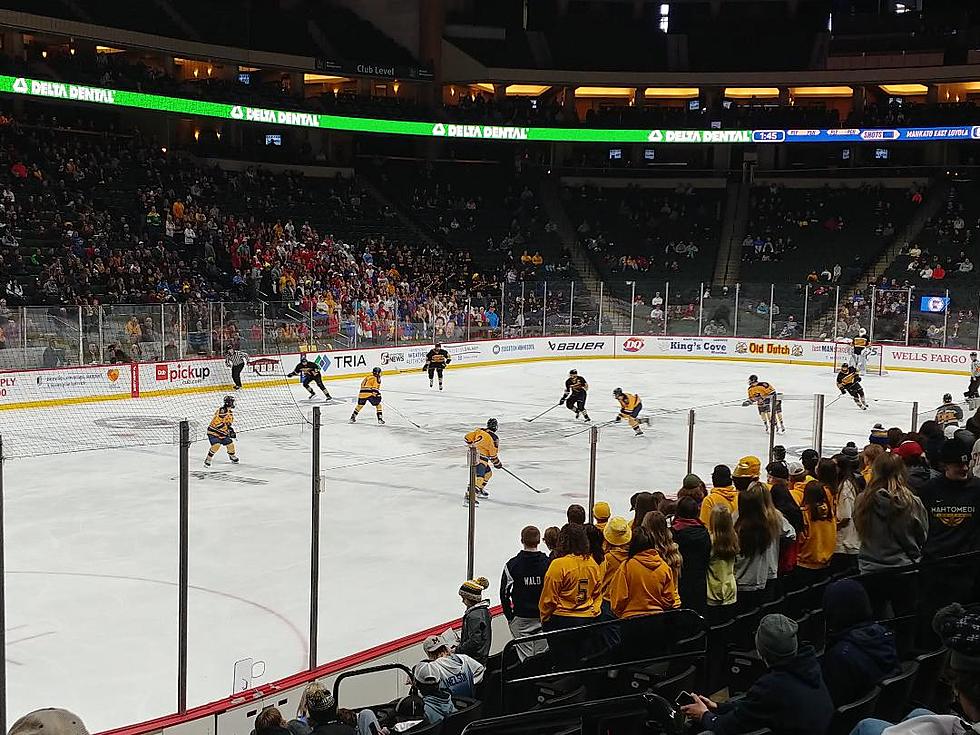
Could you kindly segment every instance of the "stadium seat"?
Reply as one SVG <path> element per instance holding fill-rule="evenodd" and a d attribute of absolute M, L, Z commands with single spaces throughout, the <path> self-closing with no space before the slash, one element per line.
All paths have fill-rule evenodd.
<path fill-rule="evenodd" d="M 949 652 L 945 647 L 919 655 L 915 659 L 918 665 L 918 671 L 909 698 L 910 706 L 921 707 L 935 711 L 940 690 L 940 678 L 945 668 Z"/>
<path fill-rule="evenodd" d="M 454 697 L 454 704 L 456 705 L 457 711 L 445 719 L 442 724 L 441 735 L 459 735 L 468 724 L 480 718 L 482 714 L 482 702 L 472 699 L 458 697 Z"/>
<path fill-rule="evenodd" d="M 748 650 L 732 650 L 728 652 L 727 661 L 727 684 L 730 696 L 746 692 L 758 677 L 765 672 L 767 668 L 755 648 Z"/>
<path fill-rule="evenodd" d="M 727 655 L 735 622 L 734 618 L 726 622 L 709 628 L 708 634 L 707 655 L 705 670 L 704 690 L 710 692 L 717 691 L 725 685 Z"/>
<path fill-rule="evenodd" d="M 881 692 L 880 688 L 876 686 L 869 693 L 854 701 L 841 706 L 836 709 L 827 735 L 848 735 L 859 721 L 874 716 L 876 704 Z"/>
<path fill-rule="evenodd" d="M 807 610 L 806 605 L 810 596 L 809 587 L 803 587 L 789 592 L 783 598 L 782 612 L 788 617 L 795 619 L 800 618 Z"/>
<path fill-rule="evenodd" d="M 550 693 L 543 687 L 539 693 L 538 700 L 538 704 L 531 708 L 533 710 L 544 709 L 562 706 L 584 701 L 586 698 L 587 689 L 584 684 L 579 686 L 562 691 L 554 690 Z"/>
<path fill-rule="evenodd" d="M 675 701 L 681 691 L 691 691 L 696 688 L 697 671 L 698 667 L 694 664 L 692 664 L 678 674 L 662 681 L 654 685 L 652 691 L 657 694 L 670 701 Z"/>
<path fill-rule="evenodd" d="M 823 608 L 819 608 L 811 611 L 797 621 L 799 626 L 798 637 L 799 641 L 809 643 L 818 653 L 823 650 L 826 638 L 825 619 Z"/>
<path fill-rule="evenodd" d="M 910 694 L 919 669 L 918 661 L 905 661 L 902 665 L 902 672 L 881 680 L 878 685 L 881 690 L 875 709 L 875 717 L 890 722 L 897 722 L 905 715 L 909 708 L 908 703 Z"/>
<path fill-rule="evenodd" d="M 735 617 L 732 631 L 729 637 L 729 646 L 741 650 L 747 650 L 754 647 L 755 633 L 762 615 L 762 607 L 741 614 Z"/>

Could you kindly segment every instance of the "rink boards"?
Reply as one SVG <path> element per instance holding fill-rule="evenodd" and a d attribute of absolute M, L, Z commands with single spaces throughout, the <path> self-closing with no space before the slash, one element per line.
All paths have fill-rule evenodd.
<path fill-rule="evenodd" d="M 449 343 L 444 345 L 453 359 L 449 369 L 553 360 L 584 359 L 667 359 L 748 361 L 833 367 L 836 343 L 822 341 L 727 337 L 625 335 L 577 335 L 560 337 L 536 337 Z M 231 388 L 230 371 L 220 357 L 159 362 L 0 372 L 0 411 L 195 393 L 220 392 Z M 308 351 L 308 358 L 318 364 L 325 380 L 340 379 L 369 373 L 376 366 L 388 373 L 421 370 L 429 344 L 332 351 Z M 969 375 L 969 350 L 885 345 L 874 345 L 868 362 L 880 363 L 887 370 Z M 282 384 L 298 360 L 298 354 L 252 356 L 243 377 L 246 388 Z"/>

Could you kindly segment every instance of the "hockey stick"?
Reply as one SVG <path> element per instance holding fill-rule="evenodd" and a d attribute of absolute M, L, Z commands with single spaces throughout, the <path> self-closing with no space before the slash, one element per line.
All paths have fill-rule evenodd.
<path fill-rule="evenodd" d="M 546 410 L 539 414 L 531 418 L 523 418 L 524 421 L 528 422 L 532 422 L 537 419 L 543 416 L 556 408 L 565 404 L 561 403 L 552 406 Z"/>
<path fill-rule="evenodd" d="M 548 490 L 547 488 L 543 489 L 538 489 L 531 485 L 511 471 L 505 467 L 501 467 L 499 468 L 511 476 L 519 482 L 534 492 L 540 494 L 546 493 Z"/>
<path fill-rule="evenodd" d="M 397 409 L 394 405 L 389 402 L 387 404 L 390 409 L 399 416 L 407 421 L 416 428 L 421 430 L 422 426 L 415 422 L 402 412 Z"/>
<path fill-rule="evenodd" d="M 828 408 L 838 401 L 845 397 L 846 394 L 841 393 L 838 397 L 834 399 L 830 402 L 825 405 L 825 409 Z"/>

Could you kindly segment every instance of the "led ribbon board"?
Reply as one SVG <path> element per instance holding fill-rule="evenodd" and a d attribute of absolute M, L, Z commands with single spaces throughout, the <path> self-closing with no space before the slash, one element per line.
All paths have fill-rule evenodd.
<path fill-rule="evenodd" d="M 264 124 L 364 133 L 504 141 L 668 144 L 792 143 L 796 142 L 845 143 L 980 139 L 980 126 L 868 129 L 734 130 L 662 130 L 528 127 L 408 121 L 320 114 L 300 111 L 280 110 L 182 98 L 19 77 L 0 75 L 0 93 L 165 112 Z"/>

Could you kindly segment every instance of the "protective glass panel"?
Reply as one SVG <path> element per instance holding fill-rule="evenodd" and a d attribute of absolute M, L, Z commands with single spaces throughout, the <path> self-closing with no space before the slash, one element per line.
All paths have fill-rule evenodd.
<path fill-rule="evenodd" d="M 701 334 L 705 336 L 730 336 L 734 334 L 738 318 L 736 308 L 736 293 L 738 289 L 733 286 L 711 287 L 706 284 L 704 288 L 703 311 Z"/>
<path fill-rule="evenodd" d="M 809 319 L 808 300 L 806 286 L 786 284 L 775 285 L 773 303 L 771 308 L 773 325 L 772 334 L 773 338 L 790 339 L 797 339 L 802 337 L 803 333 L 804 317 Z"/>
<path fill-rule="evenodd" d="M 945 291 L 917 291 L 915 293 L 915 298 L 919 299 L 919 304 L 915 304 L 909 326 L 909 338 L 911 344 L 934 347 L 943 347 L 946 340 L 946 331 L 948 314 L 943 305 L 946 295 Z"/>
<path fill-rule="evenodd" d="M 533 285 L 522 281 L 504 284 L 504 337 L 521 337 L 528 336 L 528 290 L 533 291 Z"/>
<path fill-rule="evenodd" d="M 6 494 L 4 550 L 6 555 L 7 703 L 12 712 L 23 713 L 46 707 L 52 687 L 93 705 L 85 717 L 86 727 L 99 731 L 174 712 L 176 690 L 178 496 L 174 479 L 179 469 L 175 446 L 152 452 L 131 448 L 24 458 L 4 465 Z M 207 597 L 210 603 L 230 601 L 220 594 L 224 579 L 196 577 L 201 588 L 191 600 Z M 87 434 L 99 417 L 82 405 L 73 406 L 73 431 Z M 193 702 L 211 701 L 204 695 L 194 670 Z M 34 424 L 46 420 L 42 408 L 31 412 Z M 4 439 L 8 452 L 11 415 L 7 414 Z M 38 536 L 55 530 L 46 543 L 38 543 Z M 197 648 L 204 660 L 215 650 Z M 230 670 L 217 681 L 228 684 Z"/>
<path fill-rule="evenodd" d="M 772 291 L 769 283 L 742 283 L 739 287 L 738 326 L 737 336 L 762 338 L 770 336 L 770 312 Z"/>
<path fill-rule="evenodd" d="M 977 349 L 980 344 L 980 336 L 978 336 L 978 303 L 967 294 L 953 296 L 951 293 L 950 311 L 947 332 L 947 346 L 964 348 Z"/>
<path fill-rule="evenodd" d="M 71 306 L 53 306 L 49 307 L 25 307 L 24 315 L 25 343 L 24 355 L 26 367 L 30 368 L 67 366 L 80 364 L 80 355 L 81 335 L 79 329 L 79 308 Z"/>
<path fill-rule="evenodd" d="M 837 312 L 837 322 L 836 327 L 837 338 L 852 338 L 860 333 L 860 329 L 865 329 L 870 334 L 872 324 L 870 299 L 871 289 L 857 289 L 847 300 L 845 290 L 841 290 Z"/>
<path fill-rule="evenodd" d="M 702 284 L 698 283 L 671 281 L 669 294 L 665 297 L 668 334 L 675 335 L 695 335 L 699 334 L 701 323 L 701 290 Z"/>
<path fill-rule="evenodd" d="M 910 289 L 875 289 L 875 308 L 874 341 L 896 344 L 907 344 L 907 336 L 909 300 L 912 294 Z"/>
<path fill-rule="evenodd" d="M 558 335 L 565 334 L 571 334 L 571 311 L 572 281 L 556 281 L 548 280 L 547 303 L 545 307 L 546 327 L 546 333 Z"/>

